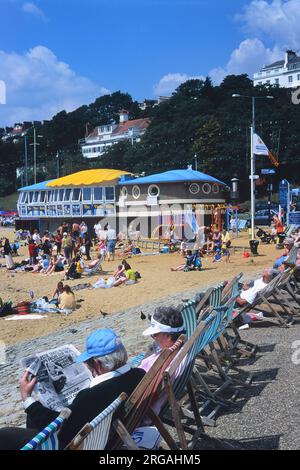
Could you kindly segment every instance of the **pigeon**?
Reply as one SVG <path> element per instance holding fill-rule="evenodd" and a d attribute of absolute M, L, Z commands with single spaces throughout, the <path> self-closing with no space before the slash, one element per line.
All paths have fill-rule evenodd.
<path fill-rule="evenodd" d="M 74 334 L 78 332 L 78 330 L 74 328 L 73 328 L 68 331 L 73 334 Z"/>
<path fill-rule="evenodd" d="M 140 316 L 141 320 L 145 320 L 146 319 L 146 315 L 141 311 Z"/>
<path fill-rule="evenodd" d="M 100 311 L 101 315 L 104 317 L 108 315 L 108 313 L 101 310 Z"/>

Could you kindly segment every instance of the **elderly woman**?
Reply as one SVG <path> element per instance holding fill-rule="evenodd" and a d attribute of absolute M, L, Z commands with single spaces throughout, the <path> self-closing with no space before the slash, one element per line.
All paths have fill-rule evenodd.
<path fill-rule="evenodd" d="M 139 366 L 139 367 L 148 372 L 159 356 L 162 351 L 173 346 L 180 335 L 184 333 L 184 326 L 182 317 L 180 307 L 157 307 L 154 312 L 153 316 L 151 318 L 151 325 L 143 333 L 144 336 L 150 336 L 154 339 L 156 351 L 152 354 L 144 359 Z M 162 407 L 166 400 L 166 395 L 163 391 L 152 407 L 154 412 L 158 415 Z M 181 374 L 185 366 L 185 361 L 184 359 L 176 370 L 173 380 Z"/>

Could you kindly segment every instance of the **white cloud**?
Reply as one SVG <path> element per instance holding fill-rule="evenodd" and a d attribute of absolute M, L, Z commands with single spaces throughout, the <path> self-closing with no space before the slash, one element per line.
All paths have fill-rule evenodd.
<path fill-rule="evenodd" d="M 253 39 L 246 39 L 240 43 L 239 47 L 232 52 L 229 60 L 225 67 L 219 67 L 214 69 L 209 72 L 209 75 L 216 84 L 220 83 L 224 78 L 226 76 L 230 74 L 242 74 L 247 73 L 251 79 L 254 72 L 264 65 L 282 59 L 282 51 L 276 46 L 272 49 L 267 48 L 260 39 L 255 38 Z"/>
<path fill-rule="evenodd" d="M 299 0 L 274 0 L 270 1 L 262 0 L 252 0 L 244 9 L 243 14 L 236 15 L 236 19 L 244 23 L 243 29 L 249 34 L 254 34 L 261 38 L 265 37 L 276 43 L 280 48 L 298 48 L 300 43 L 300 4 Z"/>
<path fill-rule="evenodd" d="M 47 21 L 46 15 L 44 13 L 35 3 L 31 2 L 27 2 L 22 5 L 22 10 L 27 13 L 31 14 L 36 17 L 43 20 L 43 21 Z"/>
<path fill-rule="evenodd" d="M 202 76 L 188 76 L 187 74 L 181 73 L 170 73 L 163 76 L 158 83 L 154 85 L 153 89 L 156 96 L 163 95 L 169 95 L 181 84 L 191 79 L 206 79 Z"/>
<path fill-rule="evenodd" d="M 0 105 L 0 126 L 9 125 L 19 121 L 48 119 L 61 110 L 71 111 L 81 105 L 89 103 L 99 96 L 110 92 L 105 88 L 100 86 L 85 77 L 77 75 L 68 64 L 58 60 L 55 54 L 49 49 L 43 46 L 37 46 L 23 54 L 0 52 L 0 79 L 6 83 L 6 105 Z"/>

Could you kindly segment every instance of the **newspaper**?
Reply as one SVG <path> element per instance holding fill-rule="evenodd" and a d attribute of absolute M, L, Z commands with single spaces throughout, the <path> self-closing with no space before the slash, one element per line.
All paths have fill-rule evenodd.
<path fill-rule="evenodd" d="M 69 344 L 29 356 L 21 360 L 21 366 L 27 369 L 31 374 L 37 378 L 37 382 L 35 386 L 34 391 L 38 396 L 39 401 L 46 407 L 59 412 L 61 409 L 70 405 L 80 390 L 89 387 L 92 375 L 84 364 L 75 362 L 77 357 L 80 353 L 73 345 Z"/>

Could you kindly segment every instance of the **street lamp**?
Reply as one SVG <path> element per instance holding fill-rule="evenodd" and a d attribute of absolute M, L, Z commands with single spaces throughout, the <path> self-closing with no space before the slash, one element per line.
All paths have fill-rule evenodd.
<path fill-rule="evenodd" d="M 197 171 L 197 154 L 194 155 L 195 165 L 195 171 Z"/>
<path fill-rule="evenodd" d="M 37 168 L 37 157 L 36 146 L 41 144 L 36 142 L 36 138 L 43 138 L 43 136 L 41 135 L 36 135 L 36 129 L 34 125 L 33 128 L 34 142 L 31 144 L 29 145 L 33 145 L 34 149 L 34 184 L 36 184 Z"/>
<path fill-rule="evenodd" d="M 231 94 L 233 98 L 247 98 L 252 100 L 252 124 L 250 128 L 251 132 L 251 138 L 250 136 L 251 146 L 251 168 L 249 177 L 251 181 L 251 239 L 254 240 L 255 236 L 254 229 L 255 207 L 255 189 L 254 180 L 256 179 L 255 170 L 255 157 L 253 145 L 253 138 L 255 131 L 255 99 L 274 99 L 274 97 L 270 95 L 264 96 L 252 96 L 239 94 L 235 94 Z"/>

